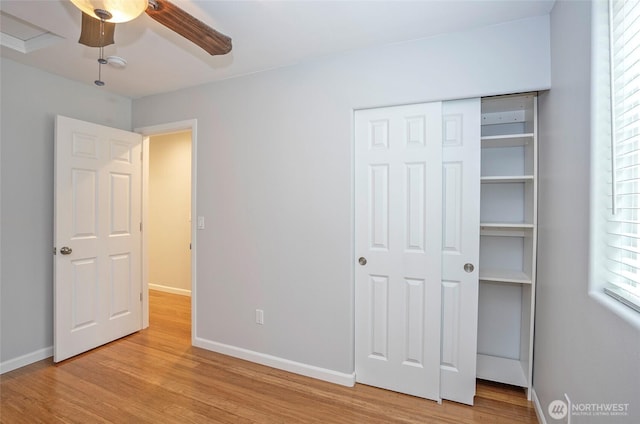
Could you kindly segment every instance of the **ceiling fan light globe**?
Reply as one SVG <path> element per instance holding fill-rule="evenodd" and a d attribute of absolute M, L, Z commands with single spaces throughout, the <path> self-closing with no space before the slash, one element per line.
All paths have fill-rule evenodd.
<path fill-rule="evenodd" d="M 104 20 L 114 23 L 120 23 L 129 21 L 134 19 L 144 12 L 148 5 L 148 0 L 70 0 L 76 7 L 85 13 L 97 19 L 101 18 L 94 12 L 97 10 L 104 10 L 108 12 L 113 16 L 109 19 Z"/>

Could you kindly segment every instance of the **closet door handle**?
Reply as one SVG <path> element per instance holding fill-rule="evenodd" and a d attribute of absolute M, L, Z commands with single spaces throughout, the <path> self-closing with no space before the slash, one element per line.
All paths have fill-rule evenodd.
<path fill-rule="evenodd" d="M 362 266 L 366 265 L 367 263 L 367 262 L 366 258 L 362 257 L 361 256 L 358 260 L 359 264 Z"/>
<path fill-rule="evenodd" d="M 466 263 L 463 268 L 464 268 L 464 272 L 465 271 L 468 273 L 470 273 L 474 271 L 474 265 L 470 263 Z"/>

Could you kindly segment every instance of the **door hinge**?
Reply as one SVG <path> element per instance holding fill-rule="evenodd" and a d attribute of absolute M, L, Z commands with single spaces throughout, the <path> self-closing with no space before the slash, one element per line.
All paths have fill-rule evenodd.
<path fill-rule="evenodd" d="M 57 255 L 57 248 L 55 247 L 53 247 L 53 255 Z"/>
<path fill-rule="evenodd" d="M 143 299 L 142 292 L 140 292 L 139 295 L 140 302 L 142 302 Z"/>
<path fill-rule="evenodd" d="M 139 226 L 140 228 L 140 232 L 142 232 L 143 228 L 142 222 L 140 222 Z"/>

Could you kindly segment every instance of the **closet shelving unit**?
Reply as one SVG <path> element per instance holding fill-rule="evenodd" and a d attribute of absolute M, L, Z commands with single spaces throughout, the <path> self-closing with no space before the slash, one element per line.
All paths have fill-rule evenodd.
<path fill-rule="evenodd" d="M 530 398 L 532 376 L 533 332 L 534 317 L 537 222 L 537 98 L 535 92 L 529 94 L 489 97 L 482 99 L 481 142 L 481 174 L 480 237 L 478 343 L 477 378 L 525 387 Z"/>

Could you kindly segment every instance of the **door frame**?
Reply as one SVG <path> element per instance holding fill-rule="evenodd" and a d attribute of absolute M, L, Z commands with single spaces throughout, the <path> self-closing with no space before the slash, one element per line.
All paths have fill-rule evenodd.
<path fill-rule="evenodd" d="M 149 269 L 148 264 L 149 256 L 148 235 L 147 228 L 149 228 L 149 148 L 150 138 L 154 136 L 187 131 L 191 131 L 191 335 L 192 345 L 196 334 L 196 316 L 197 276 L 196 272 L 197 254 L 197 207 L 197 200 L 196 196 L 197 188 L 197 119 L 186 120 L 150 126 L 135 128 L 134 132 L 143 135 L 142 148 L 142 270 L 142 291 L 143 295 L 142 314 L 142 329 L 149 328 Z"/>

